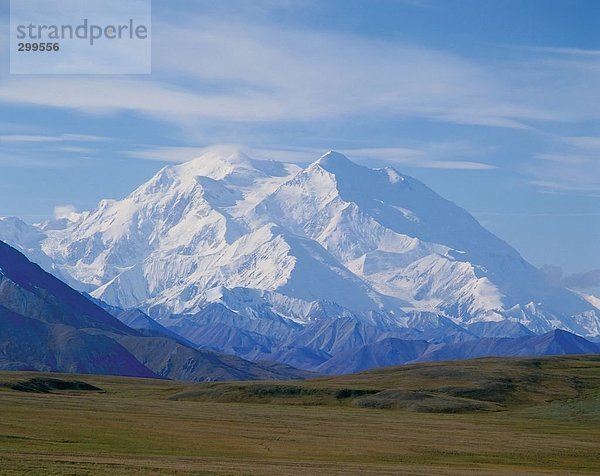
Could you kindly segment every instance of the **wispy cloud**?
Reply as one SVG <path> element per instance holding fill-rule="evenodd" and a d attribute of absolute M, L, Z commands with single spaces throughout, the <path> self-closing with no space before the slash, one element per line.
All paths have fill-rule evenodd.
<path fill-rule="evenodd" d="M 590 217 L 600 217 L 600 212 L 575 212 L 553 213 L 540 213 L 518 212 L 496 212 L 474 211 L 473 214 L 479 217 L 491 217 L 495 216 L 504 217 L 518 217 L 533 218 L 537 217 L 541 218 L 566 217 L 579 217 L 583 218 Z"/>
<path fill-rule="evenodd" d="M 554 154 L 544 153 L 542 154 L 537 154 L 536 158 L 543 161 L 570 166 L 579 166 L 588 164 L 592 164 L 595 160 L 591 157 L 582 155 L 564 154 Z"/>
<path fill-rule="evenodd" d="M 586 150 L 591 152 L 596 151 L 600 151 L 600 137 L 596 136 L 573 136 L 569 137 L 563 137 L 564 142 L 580 149 Z"/>
<path fill-rule="evenodd" d="M 529 167 L 532 169 L 532 175 L 539 175 L 541 178 L 530 180 L 530 184 L 535 186 L 544 191 L 555 192 L 573 192 L 590 193 L 594 194 L 600 192 L 600 179 L 597 177 L 600 172 L 599 167 L 594 167 L 593 170 L 577 169 L 573 169 L 567 166 L 556 166 L 551 168 L 541 167 Z"/>
<path fill-rule="evenodd" d="M 94 149 L 89 147 L 69 146 L 62 146 L 58 149 L 60 152 L 64 152 L 76 154 L 92 154 L 96 151 Z"/>
<path fill-rule="evenodd" d="M 210 20 L 194 19 L 193 26 L 162 26 L 170 41 L 159 43 L 157 54 L 162 60 L 156 65 L 158 71 L 170 72 L 175 71 L 209 84 L 217 84 L 237 92 L 240 88 L 264 92 L 292 116 L 301 112 L 310 117 L 372 112 L 426 118 L 447 122 L 527 129 L 530 120 L 562 120 L 570 114 L 547 108 L 528 77 L 510 74 L 516 65 L 506 64 L 498 75 L 498 68 L 489 69 L 485 64 L 445 52 L 417 46 L 395 40 L 384 41 L 326 32 L 291 30 L 284 31 L 272 26 L 256 28 L 243 24 L 229 23 L 225 25 Z M 533 65 L 530 72 L 539 76 L 538 65 Z M 188 61 L 198 57 L 200 61 Z"/>
<path fill-rule="evenodd" d="M 54 157 L 50 159 L 46 156 L 42 156 L 38 154 L 33 154 L 16 151 L 3 151 L 0 155 L 0 166 L 4 167 L 19 168 L 33 168 L 37 169 L 50 168 L 60 168 L 68 166 L 63 159 Z"/>
<path fill-rule="evenodd" d="M 0 134 L 0 143 L 2 150 L 0 157 L 0 165 L 13 168 L 58 168 L 71 167 L 92 156 L 98 151 L 100 147 L 105 147 L 113 140 L 104 136 L 73 133 L 47 135 L 32 133 Z"/>
<path fill-rule="evenodd" d="M 191 160 L 202 155 L 207 152 L 212 152 L 218 149 L 225 151 L 232 149 L 239 150 L 254 158 L 296 163 L 309 163 L 315 161 L 324 151 L 314 148 L 248 147 L 250 146 L 235 144 L 216 144 L 209 146 L 186 147 L 176 146 L 165 147 L 163 146 L 141 146 L 136 149 L 122 152 L 122 155 L 138 159 L 155 161 L 181 163 Z"/>
<path fill-rule="evenodd" d="M 155 161 L 181 163 L 191 160 L 196 157 L 200 156 L 206 150 L 201 147 L 181 147 L 177 146 L 167 147 L 162 146 L 156 147 L 149 147 L 145 146 L 132 150 L 122 152 L 122 155 L 138 159 Z"/>
<path fill-rule="evenodd" d="M 571 57 L 575 56 L 596 58 L 600 58 L 600 50 L 596 49 L 571 48 L 559 47 L 519 47 L 519 49 L 536 53 L 543 53 L 556 55 L 571 56 Z"/>
<path fill-rule="evenodd" d="M 93 135 L 77 134 L 42 135 L 28 134 L 10 134 L 6 135 L 0 135 L 0 142 L 15 143 L 33 143 L 56 142 L 89 142 L 110 141 L 111 139 L 107 137 Z"/>
<path fill-rule="evenodd" d="M 474 148 L 462 142 L 454 143 L 430 143 L 415 147 L 350 148 L 345 148 L 338 150 L 353 160 L 370 165 L 374 163 L 382 163 L 421 168 L 472 170 L 493 170 L 495 166 L 481 162 L 450 159 L 457 156 L 472 155 L 476 153 Z M 179 163 L 188 161 L 216 147 L 229 147 L 238 149 L 255 158 L 297 163 L 310 163 L 319 158 L 326 151 L 315 148 L 252 147 L 233 144 L 223 144 L 206 147 L 185 147 L 175 146 L 169 147 L 159 146 L 155 147 L 147 146 L 141 146 L 137 149 L 122 152 L 123 155 L 137 159 Z"/>
<path fill-rule="evenodd" d="M 496 168 L 496 166 L 482 162 L 459 160 L 447 160 L 447 156 L 455 156 L 458 150 L 460 154 L 471 155 L 473 151 L 470 151 L 466 148 L 464 143 L 433 143 L 426 144 L 419 148 L 376 148 L 348 149 L 342 150 L 346 155 L 364 160 L 376 160 L 386 162 L 392 164 L 421 168 L 444 169 L 473 170 L 491 170 Z"/>
<path fill-rule="evenodd" d="M 75 213 L 76 213 L 76 208 L 74 205 L 68 204 L 66 205 L 58 205 L 54 207 L 54 217 L 57 219 L 65 218 L 69 218 L 71 216 Z"/>
<path fill-rule="evenodd" d="M 546 191 L 555 191 L 566 192 L 573 191 L 589 193 L 600 193 L 600 138 L 585 136 L 569 136 L 558 139 L 556 148 L 560 151 L 536 154 L 535 159 L 524 166 L 525 170 L 532 178 L 530 183 Z"/>
<path fill-rule="evenodd" d="M 491 68 L 480 60 L 472 60 L 450 53 L 412 45 L 395 39 L 379 40 L 339 33 L 283 28 L 274 24 L 254 24 L 235 20 L 224 22 L 222 18 L 192 17 L 158 21 L 154 29 L 154 74 L 150 78 L 6 77 L 0 83 L 0 103 L 24 104 L 74 110 L 92 114 L 111 114 L 117 112 L 132 112 L 188 127 L 201 120 L 263 123 L 267 121 L 308 120 L 370 114 L 380 116 L 420 117 L 436 121 L 510 128 L 529 128 L 534 121 L 571 121 L 590 116 L 600 117 L 600 111 L 590 105 L 590 99 L 600 95 L 598 75 L 591 69 L 583 79 L 573 71 L 596 60 L 595 56 L 578 55 L 576 63 L 545 63 L 538 58 L 529 59 L 526 65 L 511 62 Z M 536 55 L 548 55 L 548 51 L 539 51 Z M 556 85 L 560 82 L 560 94 L 556 94 Z"/>

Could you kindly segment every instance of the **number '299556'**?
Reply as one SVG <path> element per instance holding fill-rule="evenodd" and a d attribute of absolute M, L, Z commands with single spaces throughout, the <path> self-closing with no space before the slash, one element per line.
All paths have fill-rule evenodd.
<path fill-rule="evenodd" d="M 28 52 L 32 51 L 37 52 L 37 51 L 44 52 L 55 52 L 60 50 L 60 43 L 54 43 L 48 42 L 46 43 L 18 43 L 17 51 L 22 52 Z"/>

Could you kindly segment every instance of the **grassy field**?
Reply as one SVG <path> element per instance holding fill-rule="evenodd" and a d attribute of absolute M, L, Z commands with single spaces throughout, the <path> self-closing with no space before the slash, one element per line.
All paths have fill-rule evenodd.
<path fill-rule="evenodd" d="M 272 475 L 315 474 L 600 474 L 600 356 L 572 357 L 524 359 L 481 359 L 473 361 L 422 364 L 377 370 L 354 375 L 299 382 L 232 382 L 199 384 L 114 377 L 0 372 L 0 474 L 259 474 Z M 96 387 L 64 385 L 64 381 L 80 380 Z M 63 383 L 52 383 L 48 378 L 60 378 Z"/>

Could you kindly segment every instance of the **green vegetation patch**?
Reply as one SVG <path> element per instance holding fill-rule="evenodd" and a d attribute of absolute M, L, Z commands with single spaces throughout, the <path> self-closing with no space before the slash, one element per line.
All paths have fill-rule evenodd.
<path fill-rule="evenodd" d="M 428 413 L 457 413 L 481 411 L 496 411 L 504 409 L 504 407 L 494 403 L 464 398 L 458 398 L 441 394 L 403 390 L 399 390 L 386 390 L 373 395 L 357 399 L 352 402 L 354 406 L 362 408 L 393 409 L 400 409 Z"/>
<path fill-rule="evenodd" d="M 37 393 L 47 393 L 71 391 L 80 392 L 85 392 L 89 391 L 94 392 L 103 392 L 103 389 L 82 381 L 72 380 L 65 380 L 54 378 L 31 378 L 27 380 L 17 382 L 10 387 L 13 390 L 24 392 Z"/>
<path fill-rule="evenodd" d="M 174 395 L 169 399 L 178 400 L 209 401 L 223 403 L 276 403 L 318 405 L 337 403 L 357 397 L 376 393 L 380 390 L 355 388 L 334 388 L 297 384 L 253 383 L 244 384 L 220 383 L 202 384 L 192 387 Z"/>
<path fill-rule="evenodd" d="M 350 406 L 360 408 L 395 409 L 431 413 L 491 412 L 524 406 L 588 398 L 590 391 L 600 388 L 600 356 L 578 356 L 537 358 L 487 358 L 464 361 L 436 362 L 378 369 L 355 374 L 284 383 L 260 382 L 223 382 L 196 384 L 174 395 L 172 399 L 221 403 L 248 403 Z"/>

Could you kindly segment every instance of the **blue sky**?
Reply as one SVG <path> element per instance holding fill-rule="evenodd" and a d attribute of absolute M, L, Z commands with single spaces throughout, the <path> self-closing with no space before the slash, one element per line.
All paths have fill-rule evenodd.
<path fill-rule="evenodd" d="M 426 182 L 434 190 L 469 210 L 486 226 L 513 245 L 537 266 L 547 263 L 562 266 L 568 274 L 600 267 L 600 34 L 598 30 L 600 2 L 593 0 L 510 0 L 219 1 L 153 1 L 153 71 L 152 75 L 46 76 L 9 75 L 8 68 L 8 2 L 2 2 L 0 82 L 0 215 L 15 215 L 32 222 L 52 216 L 57 205 L 89 210 L 101 198 L 121 198 L 167 163 L 192 158 L 202 146 L 224 143 L 244 144 L 259 155 L 281 160 L 312 161 L 329 148 L 339 150 L 358 162 L 370 165 L 391 165 Z"/>

